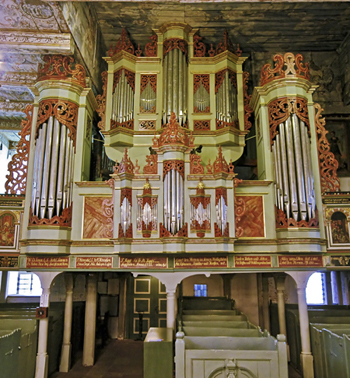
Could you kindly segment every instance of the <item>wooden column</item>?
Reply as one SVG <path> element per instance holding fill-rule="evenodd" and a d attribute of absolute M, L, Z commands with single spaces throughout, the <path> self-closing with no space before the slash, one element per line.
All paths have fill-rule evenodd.
<path fill-rule="evenodd" d="M 47 315 L 39 319 L 39 324 L 38 346 L 37 350 L 35 378 L 47 378 L 48 374 L 48 357 L 47 351 L 48 333 L 49 319 Z M 60 272 L 36 272 L 41 282 L 41 286 L 43 291 L 40 300 L 40 307 L 42 311 L 48 313 L 49 304 L 50 296 L 50 290 L 51 284 L 53 280 Z"/>
<path fill-rule="evenodd" d="M 96 319 L 97 299 L 97 274 L 88 274 L 87 278 L 86 291 L 85 323 L 84 337 L 83 356 L 82 362 L 83 366 L 94 366 L 95 348 Z"/>
<path fill-rule="evenodd" d="M 61 358 L 59 370 L 61 372 L 67 372 L 70 370 L 71 360 L 71 334 L 72 324 L 73 302 L 73 273 L 65 273 L 66 293 L 65 309 L 64 322 L 64 326 L 63 341 L 61 353 Z"/>
<path fill-rule="evenodd" d="M 308 312 L 306 300 L 306 288 L 307 282 L 309 278 L 313 272 L 285 272 L 294 278 L 297 285 L 298 302 L 299 312 L 300 327 L 301 347 L 302 345 L 301 359 L 303 378 L 314 378 L 313 357 L 311 351 L 310 337 Z"/>

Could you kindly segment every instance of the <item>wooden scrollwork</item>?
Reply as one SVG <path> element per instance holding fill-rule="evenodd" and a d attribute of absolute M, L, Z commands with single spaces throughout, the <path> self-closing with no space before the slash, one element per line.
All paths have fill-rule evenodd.
<path fill-rule="evenodd" d="M 41 226 L 45 225 L 67 227 L 71 227 L 72 217 L 72 205 L 62 210 L 62 216 L 55 216 L 50 219 L 45 218 L 39 219 L 39 217 L 35 215 L 32 214 L 32 210 L 30 208 L 29 222 L 29 226 L 33 226 L 36 225 Z"/>
<path fill-rule="evenodd" d="M 105 115 L 106 107 L 106 101 L 107 81 L 107 75 L 108 77 L 107 71 L 103 71 L 101 75 L 102 77 L 102 81 L 103 85 L 102 89 L 103 91 L 102 95 L 100 95 L 96 96 L 96 99 L 98 106 L 96 110 L 101 119 L 98 124 L 98 128 L 101 130 L 105 130 L 105 121 L 106 113 Z"/>
<path fill-rule="evenodd" d="M 244 130 L 249 130 L 252 126 L 250 119 L 252 112 L 253 114 L 253 110 L 250 106 L 250 100 L 252 96 L 248 94 L 248 87 L 249 73 L 247 72 L 243 72 L 243 84 L 244 104 Z"/>
<path fill-rule="evenodd" d="M 275 63 L 275 67 L 273 69 L 269 63 L 264 65 L 261 71 L 261 75 L 260 84 L 262 86 L 268 83 L 273 80 L 285 78 L 287 75 L 307 79 L 305 80 L 309 80 L 310 76 L 308 63 L 302 64 L 303 56 L 300 54 L 295 55 L 289 52 L 283 55 L 277 54 L 272 58 Z M 284 66 L 287 68 L 284 70 Z"/>
<path fill-rule="evenodd" d="M 317 138 L 317 146 L 318 150 L 319 164 L 321 180 L 321 189 L 322 193 L 329 192 L 336 192 L 340 191 L 340 181 L 337 174 L 337 171 L 339 164 L 334 155 L 330 150 L 330 146 L 326 135 L 328 132 L 325 128 L 326 123 L 324 118 L 321 114 L 323 110 L 319 104 L 314 104 L 315 112 L 315 119 Z"/>
<path fill-rule="evenodd" d="M 36 129 L 36 137 L 38 134 L 38 129 L 50 116 L 54 116 L 60 123 L 65 125 L 70 131 L 68 135 L 73 141 L 74 150 L 76 150 L 76 133 L 78 113 L 79 106 L 72 102 L 68 101 L 64 101 L 56 99 L 47 99 L 49 100 L 44 100 L 39 103 L 39 108 Z"/>
<path fill-rule="evenodd" d="M 20 139 L 17 145 L 17 152 L 13 156 L 11 161 L 9 162 L 8 167 L 9 174 L 6 175 L 5 192 L 7 194 L 25 194 L 26 190 L 26 186 L 28 167 L 28 161 L 30 145 L 30 137 L 32 120 L 33 110 L 33 105 L 27 105 L 24 111 L 27 117 L 26 119 L 22 120 L 21 125 L 22 129 L 19 133 Z"/>
<path fill-rule="evenodd" d="M 74 58 L 70 56 L 56 55 L 46 55 L 42 58 L 45 62 L 44 66 L 40 63 L 38 71 L 38 81 L 49 80 L 70 80 L 77 83 L 85 88 L 86 84 L 85 79 L 86 79 L 86 75 L 84 67 L 82 65 L 75 63 Z"/>
<path fill-rule="evenodd" d="M 184 161 L 180 160 L 165 160 L 163 163 L 163 179 L 168 172 L 174 169 L 175 170 L 179 172 L 183 179 L 184 179 Z"/>
<path fill-rule="evenodd" d="M 148 43 L 147 43 L 145 47 L 145 55 L 148 57 L 156 57 L 157 55 L 157 39 L 158 41 L 157 35 L 152 35 L 152 36 L 148 38 L 152 41 Z"/>
<path fill-rule="evenodd" d="M 169 52 L 175 49 L 179 49 L 180 50 L 187 56 L 188 52 L 188 45 L 187 41 L 179 38 L 169 38 L 163 42 L 163 56 L 165 56 Z"/>
<path fill-rule="evenodd" d="M 121 51 L 125 51 L 133 55 L 135 54 L 135 50 L 133 45 L 128 37 L 128 36 L 126 31 L 124 27 L 122 30 L 121 36 L 117 42 L 115 46 L 116 47 L 111 46 L 107 54 L 111 57 Z"/>
<path fill-rule="evenodd" d="M 273 141 L 278 133 L 278 128 L 279 124 L 285 122 L 289 118 L 290 114 L 294 113 L 307 125 L 309 134 L 310 134 L 310 127 L 308 113 L 307 102 L 305 99 L 298 97 L 291 98 L 283 97 L 273 101 L 268 104 L 269 116 L 270 133 L 270 137 L 271 149 L 272 147 Z"/>

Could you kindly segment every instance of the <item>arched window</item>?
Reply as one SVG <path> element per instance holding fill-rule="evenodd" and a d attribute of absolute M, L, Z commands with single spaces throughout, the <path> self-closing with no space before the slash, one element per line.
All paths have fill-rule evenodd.
<path fill-rule="evenodd" d="M 307 284 L 306 289 L 306 300 L 307 304 L 327 304 L 326 300 L 325 289 L 325 273 L 315 272 L 310 277 Z"/>
<path fill-rule="evenodd" d="M 35 274 L 31 272 L 24 272 L 9 272 L 8 276 L 7 293 L 8 296 L 12 295 L 27 296 L 41 296 L 42 292 L 41 283 L 39 277 Z"/>

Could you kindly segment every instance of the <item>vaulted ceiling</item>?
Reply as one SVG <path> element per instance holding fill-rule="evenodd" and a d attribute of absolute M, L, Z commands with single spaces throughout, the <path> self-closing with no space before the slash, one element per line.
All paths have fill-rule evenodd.
<path fill-rule="evenodd" d="M 101 61 L 101 55 L 106 55 L 110 45 L 114 45 L 119 38 L 123 27 L 125 27 L 135 45 L 140 44 L 143 50 L 154 30 L 166 22 L 185 22 L 195 29 L 199 29 L 199 33 L 208 47 L 212 43 L 216 45 L 222 37 L 224 30 L 228 30 L 230 38 L 234 44 L 239 44 L 244 53 L 272 51 L 277 52 L 336 51 L 350 30 L 350 2 L 340 1 L 252 1 L 179 0 L 175 1 L 128 1 L 68 2 L 45 2 L 38 0 L 0 0 L 0 142 L 4 138 L 11 140 L 11 133 L 19 129 L 25 106 L 33 101 L 34 96 L 31 90 L 35 82 L 39 63 L 43 54 L 74 54 L 83 63 L 93 59 Z M 93 57 L 85 51 L 89 51 L 88 42 L 96 38 L 95 22 L 101 31 L 102 37 L 94 41 L 98 46 L 97 53 Z M 83 14 L 90 21 L 84 24 L 79 17 Z M 101 71 L 100 63 L 90 65 Z M 81 48 L 86 43 L 88 48 Z M 100 71 L 95 76 L 100 76 Z"/>

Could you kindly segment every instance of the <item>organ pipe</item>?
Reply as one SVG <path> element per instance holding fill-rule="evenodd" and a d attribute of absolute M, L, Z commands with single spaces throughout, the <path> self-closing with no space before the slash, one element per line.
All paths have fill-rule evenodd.
<path fill-rule="evenodd" d="M 163 105 L 164 109 L 163 120 L 164 124 L 170 121 L 171 112 L 174 112 L 180 125 L 183 126 L 187 121 L 187 60 L 186 55 L 180 49 L 174 48 L 165 55 L 163 65 L 164 68 L 163 73 L 164 80 L 163 91 Z"/>
<path fill-rule="evenodd" d="M 315 202 L 313 186 L 313 179 L 311 167 L 311 161 L 310 140 L 307 127 L 304 122 L 300 120 L 296 114 L 291 114 L 287 120 L 279 125 L 277 134 L 272 149 L 275 161 L 275 176 L 276 200 L 276 206 L 284 211 L 287 217 L 292 218 L 297 221 L 304 220 L 309 220 L 315 217 L 316 206 Z"/>
<path fill-rule="evenodd" d="M 232 85 L 228 71 L 226 71 L 222 82 L 220 86 L 217 90 L 216 97 L 216 116 L 217 120 L 227 123 L 232 123 L 236 121 L 238 117 L 237 108 L 237 92 L 236 88 Z"/>
<path fill-rule="evenodd" d="M 164 224 L 167 230 L 174 235 L 182 228 L 184 224 L 183 209 L 184 204 L 183 201 L 183 179 L 179 171 L 172 169 L 167 172 L 164 178 Z"/>
<path fill-rule="evenodd" d="M 112 97 L 112 120 L 117 122 L 119 124 L 132 120 L 134 117 L 134 91 L 128 82 L 125 74 L 125 70 L 122 68 L 120 75 L 119 80 L 115 87 Z"/>
<path fill-rule="evenodd" d="M 73 140 L 68 137 L 69 131 L 68 127 L 61 123 L 54 116 L 50 116 L 47 122 L 40 125 L 36 142 L 34 161 L 34 174 L 32 200 L 32 213 L 40 219 L 46 218 L 50 219 L 55 216 L 60 216 L 63 210 L 71 205 L 72 197 L 73 174 L 74 154 Z"/>

